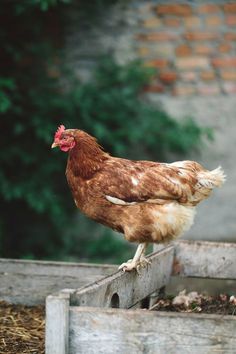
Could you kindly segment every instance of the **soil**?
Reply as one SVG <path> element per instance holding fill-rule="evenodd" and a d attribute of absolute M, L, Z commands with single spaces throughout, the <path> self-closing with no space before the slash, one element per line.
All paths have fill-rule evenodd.
<path fill-rule="evenodd" d="M 42 306 L 27 307 L 22 305 L 11 305 L 0 300 L 0 353 L 17 354 L 44 354 L 44 342 L 45 320 L 45 316 L 44 307 Z"/>
<path fill-rule="evenodd" d="M 195 297 L 194 295 L 191 299 L 191 293 L 187 294 L 184 292 L 176 296 L 168 296 L 164 295 L 160 296 L 156 303 L 152 306 L 151 310 L 173 312 L 201 313 L 207 314 L 230 315 L 236 316 L 236 297 L 223 294 L 216 297 L 194 293 Z"/>

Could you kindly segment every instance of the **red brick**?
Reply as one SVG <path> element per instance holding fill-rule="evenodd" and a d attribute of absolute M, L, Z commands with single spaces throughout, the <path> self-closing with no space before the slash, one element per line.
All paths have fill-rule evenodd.
<path fill-rule="evenodd" d="M 190 5 L 184 4 L 168 4 L 164 5 L 158 5 L 156 8 L 156 10 L 158 15 L 167 15 L 184 16 L 188 16 L 192 14 L 192 9 Z"/>
<path fill-rule="evenodd" d="M 197 89 L 193 86 L 181 84 L 178 84 L 174 89 L 172 93 L 174 94 L 172 95 L 181 96 L 187 96 L 195 94 L 196 90 Z"/>
<path fill-rule="evenodd" d="M 227 13 L 236 13 L 236 3 L 227 3 L 229 4 L 225 4 L 223 7 L 224 11 Z"/>
<path fill-rule="evenodd" d="M 160 81 L 167 85 L 170 84 L 174 83 L 177 79 L 177 73 L 173 71 L 167 71 L 160 73 L 159 76 Z"/>
<path fill-rule="evenodd" d="M 231 82 L 225 82 L 224 84 L 223 82 L 222 88 L 223 86 L 223 91 L 227 94 L 235 94 L 236 92 L 236 84 Z"/>
<path fill-rule="evenodd" d="M 181 70 L 193 69 L 198 68 L 207 69 L 209 65 L 209 61 L 208 58 L 204 57 L 192 56 L 193 57 L 189 57 L 177 58 L 175 62 L 177 68 Z"/>
<path fill-rule="evenodd" d="M 210 70 L 206 71 L 201 72 L 200 76 L 202 80 L 206 81 L 210 81 L 215 79 L 215 72 Z"/>
<path fill-rule="evenodd" d="M 146 47 L 142 47 L 138 48 L 138 54 L 141 56 L 146 56 L 150 53 L 150 49 Z"/>
<path fill-rule="evenodd" d="M 197 31 L 193 32 L 189 32 L 185 33 L 184 38 L 191 41 L 199 41 L 210 40 L 214 40 L 219 38 L 219 34 L 216 32 L 204 32 Z"/>
<path fill-rule="evenodd" d="M 164 19 L 164 24 L 169 27 L 179 27 L 180 25 L 180 19 L 178 18 L 172 17 L 168 17 Z"/>
<path fill-rule="evenodd" d="M 164 91 L 164 86 L 162 84 L 158 84 L 159 83 L 155 84 L 152 84 L 144 87 L 144 91 L 147 93 L 163 93 Z"/>
<path fill-rule="evenodd" d="M 198 12 L 202 14 L 213 13 L 219 12 L 221 11 L 220 7 L 214 4 L 203 4 L 205 5 L 200 5 L 197 9 Z"/>
<path fill-rule="evenodd" d="M 151 53 L 153 57 L 162 58 L 168 58 L 173 56 L 173 54 L 174 46 L 170 44 L 173 44 L 169 42 L 165 43 L 162 42 L 160 45 L 151 45 L 150 48 Z"/>
<path fill-rule="evenodd" d="M 168 61 L 165 59 L 160 58 L 160 59 L 151 60 L 144 63 L 146 64 L 143 65 L 150 67 L 154 67 L 159 69 L 166 68 L 168 64 Z"/>
<path fill-rule="evenodd" d="M 201 55 L 208 55 L 213 53 L 214 52 L 214 48 L 208 45 L 200 44 L 199 44 L 194 47 L 194 49 L 195 53 Z"/>
<path fill-rule="evenodd" d="M 219 52 L 224 53 L 228 53 L 230 52 L 232 48 L 230 44 L 228 43 L 223 43 L 219 45 L 217 49 L 218 49 Z"/>
<path fill-rule="evenodd" d="M 222 79 L 228 81 L 236 81 L 236 70 L 232 71 L 226 70 L 222 70 L 220 74 Z"/>
<path fill-rule="evenodd" d="M 220 92 L 220 88 L 218 83 L 216 81 L 214 84 L 208 85 L 200 84 L 198 87 L 198 93 L 201 95 L 212 95 L 219 94 Z"/>
<path fill-rule="evenodd" d="M 183 19 L 184 25 L 185 27 L 189 28 L 193 28 L 200 27 L 201 23 L 201 21 L 199 17 L 195 16 L 191 16 Z"/>
<path fill-rule="evenodd" d="M 205 21 L 206 21 L 206 25 L 209 26 L 218 26 L 222 24 L 222 21 L 220 17 L 218 16 L 208 16 Z"/>
<path fill-rule="evenodd" d="M 191 48 L 187 45 L 185 44 L 181 44 L 183 45 L 178 45 L 180 46 L 176 47 L 175 52 L 177 56 L 189 56 L 192 52 Z"/>
<path fill-rule="evenodd" d="M 144 14 L 150 13 L 152 10 L 152 5 L 149 3 L 145 4 L 143 4 L 138 7 L 138 9 L 139 13 L 143 15 Z"/>
<path fill-rule="evenodd" d="M 236 56 L 232 57 L 220 58 L 216 58 L 212 59 L 212 65 L 216 67 L 236 67 Z"/>
<path fill-rule="evenodd" d="M 236 33 L 234 32 L 229 32 L 224 35 L 225 40 L 234 41 L 236 40 Z"/>
<path fill-rule="evenodd" d="M 143 22 L 143 26 L 147 28 L 152 28 L 159 27 L 163 24 L 162 23 L 161 19 L 160 19 L 156 17 L 152 17 L 150 18 L 149 18 L 144 21 Z"/>
<path fill-rule="evenodd" d="M 225 19 L 226 24 L 229 26 L 236 26 L 236 15 L 227 15 Z"/>
<path fill-rule="evenodd" d="M 187 82 L 195 82 L 197 79 L 197 73 L 193 71 L 186 71 L 188 72 L 183 72 L 179 74 L 181 80 Z"/>
<path fill-rule="evenodd" d="M 152 32 L 154 33 L 143 34 L 139 34 L 137 37 L 137 39 L 144 41 L 170 41 L 175 40 L 179 37 L 174 33 L 164 32 Z"/>

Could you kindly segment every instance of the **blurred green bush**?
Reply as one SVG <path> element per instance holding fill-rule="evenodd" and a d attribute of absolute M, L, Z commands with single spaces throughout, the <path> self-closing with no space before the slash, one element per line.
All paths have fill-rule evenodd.
<path fill-rule="evenodd" d="M 67 155 L 49 150 L 55 131 L 60 123 L 67 127 L 83 129 L 96 136 L 101 144 L 111 153 L 137 159 L 151 158 L 161 160 L 171 151 L 185 153 L 197 146 L 205 136 L 210 136 L 210 130 L 199 127 L 191 118 L 180 124 L 162 110 L 151 106 L 142 99 L 143 90 L 154 73 L 136 61 L 123 66 L 118 65 L 111 59 L 105 57 L 100 60 L 91 81 L 87 83 L 80 83 L 63 65 L 63 30 L 64 23 L 63 12 L 65 4 L 70 0 L 30 0 L 18 2 L 7 2 L 1 10 L 0 17 L 0 35 L 4 40 L 1 44 L 0 105 L 1 127 L 0 152 L 0 190 L 1 200 L 0 233 L 0 256 L 9 257 L 71 259 L 78 257 L 89 258 L 98 261 L 106 258 L 110 261 L 122 259 L 129 246 L 116 237 L 112 238 L 106 229 L 80 217 L 79 222 L 75 216 L 75 208 L 64 175 Z M 50 6 L 59 4 L 56 8 Z"/>

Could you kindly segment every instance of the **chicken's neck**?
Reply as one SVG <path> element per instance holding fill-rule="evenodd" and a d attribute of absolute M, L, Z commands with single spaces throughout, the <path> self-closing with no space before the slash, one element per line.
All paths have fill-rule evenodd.
<path fill-rule="evenodd" d="M 109 154 L 105 153 L 98 144 L 83 144 L 79 143 L 70 151 L 68 161 L 67 167 L 67 171 L 71 170 L 74 176 L 80 177 L 83 179 L 90 179 L 97 172 L 101 169 L 103 165 L 105 160 L 109 159 Z"/>

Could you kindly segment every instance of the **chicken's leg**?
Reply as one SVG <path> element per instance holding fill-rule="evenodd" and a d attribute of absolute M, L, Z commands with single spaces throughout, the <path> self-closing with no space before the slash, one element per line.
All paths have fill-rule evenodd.
<path fill-rule="evenodd" d="M 140 267 L 150 263 L 144 256 L 148 243 L 140 243 L 133 258 L 133 259 L 126 261 L 128 262 L 123 263 L 119 266 L 119 270 L 123 270 L 124 272 L 134 270 L 132 269 L 136 269 L 138 273 Z"/>

